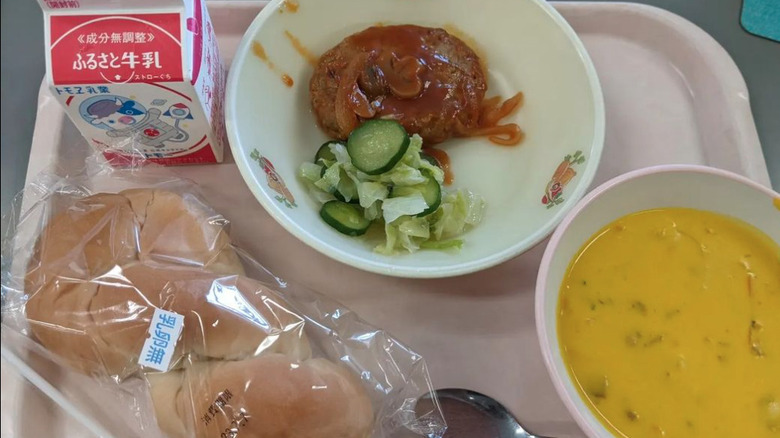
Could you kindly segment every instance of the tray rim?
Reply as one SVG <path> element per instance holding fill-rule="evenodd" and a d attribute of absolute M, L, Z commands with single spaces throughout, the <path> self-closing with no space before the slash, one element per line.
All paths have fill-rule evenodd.
<path fill-rule="evenodd" d="M 693 22 L 673 12 L 651 5 L 621 1 L 617 2 L 604 2 L 588 1 L 584 2 L 560 1 L 561 2 L 550 2 L 564 10 L 569 9 L 573 11 L 590 9 L 606 11 L 610 13 L 624 12 L 643 15 L 667 26 L 685 38 L 696 43 L 696 49 L 703 55 L 702 59 L 719 83 L 728 85 L 732 92 L 724 93 L 731 119 L 737 129 L 739 144 L 734 147 L 739 152 L 745 176 L 773 190 L 765 158 L 758 134 L 750 103 L 749 91 L 743 75 L 734 60 L 728 52 L 715 38 Z"/>

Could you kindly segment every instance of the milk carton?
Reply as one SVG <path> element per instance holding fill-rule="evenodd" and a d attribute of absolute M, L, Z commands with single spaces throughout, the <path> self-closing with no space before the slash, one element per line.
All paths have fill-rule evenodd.
<path fill-rule="evenodd" d="M 225 134 L 223 108 L 225 73 L 204 0 L 38 0 L 44 10 L 47 79 L 52 91 L 76 126 L 91 144 L 109 158 L 126 155 L 128 149 L 142 153 L 151 161 L 166 165 L 216 163 L 222 160 Z"/>

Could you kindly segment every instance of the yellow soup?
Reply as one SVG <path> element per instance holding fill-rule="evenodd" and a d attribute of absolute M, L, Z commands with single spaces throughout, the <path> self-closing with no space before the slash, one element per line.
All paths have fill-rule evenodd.
<path fill-rule="evenodd" d="M 677 208 L 644 211 L 624 217 L 599 231 L 584 245 L 567 270 L 558 305 L 558 333 L 564 361 L 585 402 L 608 429 L 617 437 L 769 437 L 780 438 L 780 247 L 762 232 L 737 220 L 709 212 Z"/>

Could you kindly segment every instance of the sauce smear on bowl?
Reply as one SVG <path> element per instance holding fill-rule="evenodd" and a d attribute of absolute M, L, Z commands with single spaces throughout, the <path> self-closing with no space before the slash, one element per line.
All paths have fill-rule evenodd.
<path fill-rule="evenodd" d="M 780 246 L 762 232 L 743 222 L 710 212 L 679 208 L 642 211 L 622 218 L 594 234 L 574 258 L 563 281 L 558 306 L 558 333 L 563 360 L 585 403 L 615 436 L 636 437 L 780 437 Z"/>

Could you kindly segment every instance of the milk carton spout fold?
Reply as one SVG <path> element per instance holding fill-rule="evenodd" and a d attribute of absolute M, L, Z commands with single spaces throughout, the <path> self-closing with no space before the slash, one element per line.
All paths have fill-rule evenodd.
<path fill-rule="evenodd" d="M 120 163 L 123 155 L 142 153 L 149 161 L 165 165 L 221 163 L 226 140 L 223 107 L 226 74 L 204 0 L 38 0 L 44 12 L 47 80 L 52 91 L 82 135 L 97 149 L 113 162 Z"/>

